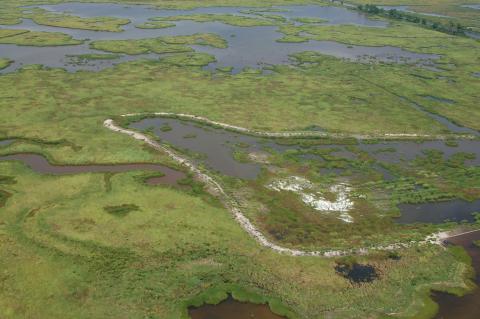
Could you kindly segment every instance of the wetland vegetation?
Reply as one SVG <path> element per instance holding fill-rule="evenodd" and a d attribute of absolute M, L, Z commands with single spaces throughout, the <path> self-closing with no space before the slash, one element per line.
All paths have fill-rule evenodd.
<path fill-rule="evenodd" d="M 4 0 L 0 5 L 0 237 L 0 318 L 205 318 L 216 315 L 259 316 L 263 318 L 431 318 L 435 316 L 473 318 L 478 301 L 478 274 L 478 247 L 469 244 L 479 236 L 453 237 L 442 243 L 440 232 L 480 228 L 480 130 L 478 41 L 452 32 L 440 32 L 433 24 L 459 26 L 466 32 L 478 32 L 478 11 L 451 0 L 441 1 L 426 0 L 404 9 L 418 13 L 373 14 L 357 9 L 357 5 L 408 5 L 404 0 L 352 1 L 351 8 L 328 2 L 269 0 L 221 0 L 185 1 L 147 0 L 79 3 L 56 0 Z M 325 256 L 279 253 L 244 229 L 231 208 L 235 207 L 270 243 L 294 251 L 324 251 Z M 105 119 L 146 136 L 163 148 L 105 128 Z M 220 186 L 214 188 L 205 175 Z"/>

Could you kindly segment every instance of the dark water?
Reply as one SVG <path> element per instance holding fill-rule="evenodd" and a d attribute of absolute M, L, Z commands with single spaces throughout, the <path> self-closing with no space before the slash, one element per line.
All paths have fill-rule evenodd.
<path fill-rule="evenodd" d="M 358 284 L 371 282 L 377 278 L 378 276 L 374 267 L 370 265 L 353 263 L 355 264 L 350 265 L 342 264 L 338 264 L 335 268 L 336 272 L 349 280 L 353 283 L 357 283 Z"/>
<path fill-rule="evenodd" d="M 480 318 L 480 290 L 478 287 L 475 291 L 462 297 L 457 297 L 450 294 L 437 292 L 433 294 L 433 298 L 439 305 L 439 311 L 435 318 L 436 319 L 476 319 Z M 465 249 L 472 259 L 472 264 L 476 273 L 474 281 L 478 285 L 480 285 L 480 247 L 474 245 L 472 242 L 480 240 L 480 231 L 475 232 L 450 238 L 446 241 L 450 244 L 462 246 Z"/>
<path fill-rule="evenodd" d="M 206 305 L 196 308 L 189 308 L 189 314 L 191 319 L 267 319 L 284 319 L 284 317 L 275 314 L 270 310 L 268 305 L 239 302 L 230 297 L 217 305 Z"/>
<path fill-rule="evenodd" d="M 0 161 L 19 161 L 27 165 L 37 173 L 59 175 L 86 173 L 115 173 L 133 171 L 151 171 L 163 173 L 164 176 L 155 178 L 155 180 L 149 182 L 149 184 L 176 184 L 177 181 L 185 177 L 185 173 L 157 164 L 143 164 L 139 163 L 127 164 L 99 165 L 53 165 L 49 163 L 45 157 L 37 154 L 24 153 L 14 155 L 0 156 Z M 147 179 L 147 184 L 149 180 Z"/>
<path fill-rule="evenodd" d="M 474 222 L 475 220 L 473 213 L 480 213 L 480 200 L 470 202 L 463 200 L 458 199 L 446 201 L 416 204 L 401 204 L 398 206 L 401 212 L 401 216 L 394 221 L 401 224 L 422 223 L 432 223 L 437 224 L 447 221 L 459 222 L 463 221 Z"/>
<path fill-rule="evenodd" d="M 331 41 L 310 41 L 303 43 L 280 43 L 275 41 L 282 37 L 275 26 L 251 27 L 238 27 L 216 22 L 200 23 L 189 21 L 175 21 L 176 27 L 161 29 L 139 29 L 134 26 L 143 23 L 152 17 L 181 15 L 197 13 L 223 13 L 245 15 L 242 11 L 249 9 L 242 7 L 223 7 L 201 8 L 190 10 L 161 10 L 141 5 L 95 4 L 88 3 L 69 3 L 65 4 L 39 6 L 51 11 L 67 12 L 84 17 L 90 17 L 104 15 L 130 19 L 133 23 L 123 26 L 124 32 L 102 32 L 54 27 L 38 25 L 28 19 L 24 19 L 20 25 L 6 26 L 4 28 L 66 33 L 78 39 L 89 39 L 84 45 L 48 47 L 47 48 L 10 45 L 0 45 L 2 56 L 16 61 L 0 72 L 7 73 L 29 64 L 42 64 L 49 67 L 62 67 L 69 71 L 85 70 L 96 71 L 123 62 L 143 58 L 156 59 L 162 56 L 155 54 L 136 56 L 124 55 L 115 60 L 98 60 L 80 65 L 71 62 L 67 55 L 96 53 L 102 52 L 88 48 L 90 40 L 111 40 L 149 38 L 164 36 L 187 35 L 197 33 L 216 33 L 228 41 L 228 49 L 217 49 L 206 46 L 192 46 L 195 50 L 215 55 L 217 62 L 210 64 L 207 69 L 229 66 L 233 67 L 234 74 L 246 67 L 261 68 L 266 65 L 290 63 L 289 54 L 310 50 L 341 58 L 365 62 L 371 60 L 398 63 L 412 63 L 425 66 L 432 65 L 432 60 L 438 58 L 438 55 L 414 53 L 400 48 L 387 46 L 383 47 L 349 46 Z M 386 27 L 386 22 L 371 20 L 362 13 L 338 7 L 312 6 L 289 6 L 280 8 L 288 11 L 275 13 L 289 19 L 301 17 L 315 17 L 329 20 L 324 24 L 355 24 L 370 27 Z"/>

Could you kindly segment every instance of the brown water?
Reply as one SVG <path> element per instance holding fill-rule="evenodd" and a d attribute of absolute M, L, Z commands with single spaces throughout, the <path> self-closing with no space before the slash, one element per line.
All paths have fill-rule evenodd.
<path fill-rule="evenodd" d="M 241 302 L 234 300 L 231 296 L 228 299 L 216 305 L 206 305 L 196 308 L 190 308 L 189 311 L 190 318 L 195 319 L 284 319 L 284 317 L 274 314 L 266 304 L 257 304 Z"/>
<path fill-rule="evenodd" d="M 146 182 L 151 185 L 164 184 L 176 184 L 178 180 L 185 177 L 184 173 L 159 164 L 137 163 L 102 165 L 51 165 L 44 156 L 36 154 L 25 153 L 3 156 L 0 157 L 0 161 L 19 161 L 31 167 L 35 172 L 45 174 L 61 175 L 87 173 L 116 173 L 132 171 L 152 171 L 164 174 L 162 177 L 152 177 L 147 179 Z"/>
<path fill-rule="evenodd" d="M 478 287 L 475 291 L 462 297 L 457 297 L 450 294 L 437 292 L 433 294 L 433 298 L 439 305 L 439 311 L 435 318 L 436 319 L 476 319 L 480 318 L 480 290 Z M 480 286 L 480 247 L 473 245 L 474 241 L 480 240 L 480 230 L 475 232 L 450 238 L 446 241 L 450 244 L 463 246 L 472 259 L 472 263 L 476 274 L 475 277 L 475 283 Z"/>

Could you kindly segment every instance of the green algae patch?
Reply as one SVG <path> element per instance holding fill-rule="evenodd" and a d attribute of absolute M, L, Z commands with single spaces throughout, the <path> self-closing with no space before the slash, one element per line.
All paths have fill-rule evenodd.
<path fill-rule="evenodd" d="M 77 45 L 83 43 L 83 40 L 79 40 L 73 39 L 73 37 L 64 33 L 56 32 L 28 31 L 29 30 L 0 30 L 0 44 L 13 44 L 23 46 L 39 46 L 37 47 L 50 46 Z"/>
<path fill-rule="evenodd" d="M 131 40 L 101 40 L 92 42 L 90 46 L 93 49 L 117 53 L 123 53 L 131 55 L 134 55 L 150 53 L 156 53 L 160 54 L 165 53 L 180 53 L 193 51 L 194 50 L 187 45 L 206 45 L 218 48 L 223 48 L 227 45 L 225 40 L 217 35 L 207 33 L 209 34 L 197 34 L 185 36 L 169 36 L 154 38 Z"/>
<path fill-rule="evenodd" d="M 122 31 L 121 26 L 128 24 L 131 20 L 112 17 L 97 17 L 87 18 L 64 14 L 53 13 L 39 8 L 32 10 L 32 13 L 24 14 L 24 18 L 32 19 L 36 24 L 48 26 L 96 31 L 120 32 Z"/>
<path fill-rule="evenodd" d="M 230 14 L 193 14 L 191 15 L 180 15 L 168 17 L 163 17 L 153 18 L 152 21 L 183 21 L 188 20 L 198 22 L 220 22 L 229 25 L 243 27 L 268 26 L 274 26 L 278 24 L 278 22 L 271 19 L 264 19 L 252 17 L 248 17 Z"/>

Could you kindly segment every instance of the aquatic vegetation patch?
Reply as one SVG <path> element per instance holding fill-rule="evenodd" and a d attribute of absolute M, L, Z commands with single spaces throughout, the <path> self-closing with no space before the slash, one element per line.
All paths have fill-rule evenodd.
<path fill-rule="evenodd" d="M 28 13 L 24 13 L 22 17 L 31 19 L 36 23 L 40 25 L 77 29 L 96 31 L 122 32 L 121 26 L 130 23 L 129 19 L 118 18 L 114 17 L 92 17 L 88 18 L 59 13 L 51 12 L 43 9 L 35 8 Z"/>
<path fill-rule="evenodd" d="M 190 15 L 180 15 L 165 17 L 152 18 L 151 21 L 177 21 L 188 20 L 198 22 L 219 22 L 230 25 L 235 26 L 245 27 L 264 26 L 274 26 L 279 23 L 270 19 L 264 19 L 244 16 L 229 14 L 192 14 Z"/>
<path fill-rule="evenodd" d="M 0 44 L 13 44 L 23 46 L 36 46 L 40 47 L 47 46 L 53 46 L 76 45 L 81 44 L 85 41 L 75 39 L 71 36 L 63 33 L 57 32 L 27 31 L 29 30 L 16 30 L 12 32 L 9 30 L 0 30 Z"/>
<path fill-rule="evenodd" d="M 136 25 L 136 28 L 145 29 L 160 29 L 174 27 L 175 25 L 174 23 L 163 21 L 152 20 L 145 22 L 146 23 Z"/>
<path fill-rule="evenodd" d="M 93 49 L 116 53 L 124 53 L 130 55 L 135 55 L 151 53 L 163 54 L 166 53 L 176 53 L 193 51 L 193 49 L 187 46 L 174 44 L 174 45 L 166 43 L 160 39 L 147 39 L 143 40 L 100 40 L 91 42 L 90 47 Z"/>
<path fill-rule="evenodd" d="M 166 36 L 155 38 L 128 40 L 102 40 L 94 41 L 89 45 L 93 49 L 117 53 L 123 53 L 131 55 L 151 53 L 156 53 L 160 54 L 167 53 L 175 53 L 190 52 L 194 50 L 187 45 L 202 45 L 211 46 L 217 48 L 225 48 L 227 45 L 226 41 L 218 35 L 210 33 L 197 33 L 197 34 L 181 36 Z"/>
<path fill-rule="evenodd" d="M 353 222 L 353 218 L 347 213 L 353 208 L 354 204 L 349 197 L 350 191 L 351 191 L 350 187 L 345 184 L 332 185 L 329 189 L 330 193 L 334 194 L 335 198 L 334 200 L 327 200 L 321 192 L 315 190 L 316 187 L 308 180 L 297 176 L 292 176 L 285 179 L 275 181 L 267 185 L 267 188 L 277 191 L 290 191 L 299 194 L 303 202 L 307 205 L 318 211 L 325 212 L 338 212 L 339 214 L 338 218 L 345 222 L 349 223 Z"/>
<path fill-rule="evenodd" d="M 111 206 L 105 206 L 104 209 L 107 213 L 111 214 L 116 216 L 123 217 L 127 215 L 131 212 L 140 210 L 140 207 L 134 204 L 121 204 L 123 205 Z"/>

